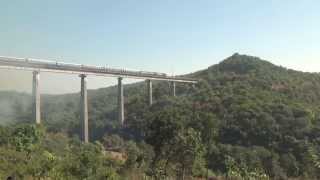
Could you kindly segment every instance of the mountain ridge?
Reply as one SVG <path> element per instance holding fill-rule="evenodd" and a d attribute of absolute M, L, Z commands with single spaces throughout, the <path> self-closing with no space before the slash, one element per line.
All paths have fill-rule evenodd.
<path fill-rule="evenodd" d="M 211 66 L 206 69 L 189 74 L 183 76 L 200 79 L 200 83 L 204 81 L 210 85 L 213 89 L 217 89 L 221 88 L 227 91 L 241 91 L 248 88 L 248 91 L 258 91 L 262 94 L 267 94 L 276 99 L 282 98 L 282 96 L 286 96 L 287 101 L 293 101 L 306 104 L 309 106 L 320 106 L 320 83 L 320 76 L 316 74 L 287 69 L 283 67 L 278 66 L 254 56 L 235 54 L 223 60 L 219 63 Z M 88 90 L 89 106 L 89 114 L 94 117 L 97 111 L 115 111 L 117 102 L 117 90 L 115 85 L 110 87 L 102 88 L 92 90 Z M 42 95 L 42 101 L 43 111 L 49 114 L 58 113 L 61 109 L 58 104 L 62 103 L 62 107 L 69 109 L 68 106 L 77 107 L 78 105 L 79 93 L 70 93 L 58 95 Z M 11 107 L 17 106 L 18 102 L 23 102 L 20 108 L 25 112 L 30 111 L 31 102 L 31 98 L 30 94 L 5 91 L 6 92 L 0 92 L 0 105 L 6 104 Z M 144 97 L 146 93 L 144 81 L 136 83 L 124 85 L 125 91 L 126 103 L 137 96 Z M 169 85 L 164 82 L 154 82 L 154 100 L 161 100 L 162 95 L 169 95 Z M 190 86 L 178 83 L 177 88 L 177 94 L 186 94 Z M 0 116 L 8 117 L 13 114 L 16 116 L 17 112 L 11 111 L 7 113 L 0 110 Z M 116 116 L 113 112 L 112 119 L 116 120 Z M 98 117 L 105 116 L 106 112 L 103 114 L 97 115 Z M 301 96 L 301 92 L 308 92 L 308 93 Z M 48 121 L 52 122 L 54 118 L 50 118 Z M 9 108 L 0 108 L 4 110 Z M 44 115 L 43 118 L 49 118 Z M 227 88 L 232 85 L 232 88 Z M 72 113 L 77 113 L 77 110 Z M 68 114 L 66 112 L 62 114 Z"/>
<path fill-rule="evenodd" d="M 117 121 L 117 86 L 88 91 L 89 127 L 90 141 L 104 141 L 114 135 L 129 141 L 144 142 L 152 146 L 157 158 L 166 159 L 178 143 L 174 142 L 182 137 L 191 138 L 194 144 L 193 137 L 201 140 L 200 144 L 206 147 L 208 166 L 213 172 L 225 174 L 229 173 L 230 163 L 234 167 L 239 167 L 238 171 L 243 174 L 242 169 L 252 172 L 260 171 L 275 179 L 286 179 L 286 177 L 320 177 L 312 159 L 320 149 L 320 74 L 299 72 L 281 67 L 253 56 L 234 54 L 221 62 L 206 69 L 185 76 L 200 79 L 195 87 L 181 83 L 176 84 L 176 97 L 171 96 L 169 83 L 165 82 L 153 82 L 154 105 L 148 106 L 146 86 L 144 82 L 125 85 L 125 122 L 124 126 Z M 81 127 L 79 115 L 79 93 L 63 95 L 43 95 L 41 104 L 42 112 L 42 123 L 50 133 L 64 133 L 70 136 L 79 136 Z M 31 94 L 0 93 L 0 105 L 6 108 L 0 108 L 0 121 L 13 124 L 32 123 L 31 108 Z M 186 146 L 191 145 L 182 143 L 181 149 L 176 149 L 174 156 L 179 156 Z M 187 139 L 182 139 L 181 143 Z"/>

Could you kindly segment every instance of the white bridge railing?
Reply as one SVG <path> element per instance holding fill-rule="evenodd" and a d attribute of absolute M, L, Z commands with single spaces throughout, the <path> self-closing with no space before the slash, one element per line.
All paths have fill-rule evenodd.
<path fill-rule="evenodd" d="M 196 80 L 179 76 L 169 76 L 164 73 L 153 72 L 143 71 L 135 71 L 131 70 L 123 69 L 110 68 L 106 66 L 97 66 L 78 64 L 58 62 L 59 61 L 40 60 L 36 59 L 24 58 L 4 57 L 0 56 L 0 68 L 14 69 L 25 70 L 37 70 L 51 72 L 68 73 L 85 74 L 89 75 L 106 76 L 111 76 L 132 78 L 141 79 L 164 80 L 169 81 L 191 83 L 196 83 Z"/>

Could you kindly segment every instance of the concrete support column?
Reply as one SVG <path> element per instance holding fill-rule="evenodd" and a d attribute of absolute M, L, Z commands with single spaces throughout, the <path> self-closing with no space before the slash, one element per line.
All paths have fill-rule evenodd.
<path fill-rule="evenodd" d="M 36 122 L 36 124 L 40 124 L 41 122 L 41 117 L 40 100 L 40 91 L 39 86 L 40 76 L 40 72 L 38 71 L 34 71 L 33 74 L 33 84 L 32 88 L 33 106 L 33 116 Z"/>
<path fill-rule="evenodd" d="M 148 98 L 148 102 L 150 106 L 153 104 L 153 98 L 152 91 L 153 93 L 152 88 L 152 81 L 151 80 L 147 80 L 147 84 Z"/>
<path fill-rule="evenodd" d="M 88 110 L 87 93 L 87 84 L 86 75 L 82 74 L 80 75 L 81 79 L 81 91 L 80 96 L 81 94 L 80 101 L 80 112 L 81 128 L 81 140 L 84 142 L 89 142 L 88 122 Z"/>
<path fill-rule="evenodd" d="M 176 85 L 174 81 L 172 81 L 171 84 L 172 92 L 172 96 L 174 96 L 175 98 L 176 94 Z"/>
<path fill-rule="evenodd" d="M 122 82 L 123 78 L 121 77 L 119 77 L 118 80 L 118 118 L 121 124 L 124 124 L 124 101 L 123 90 L 123 86 Z"/>

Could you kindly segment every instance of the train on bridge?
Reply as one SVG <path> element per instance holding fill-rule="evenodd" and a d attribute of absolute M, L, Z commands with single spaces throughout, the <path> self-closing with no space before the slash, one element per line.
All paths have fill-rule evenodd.
<path fill-rule="evenodd" d="M 194 85 L 198 81 L 193 79 L 177 76 L 169 76 L 165 73 L 161 73 L 144 71 L 137 71 L 124 69 L 120 69 L 110 68 L 106 66 L 93 66 L 89 65 L 65 63 L 56 61 L 39 60 L 35 59 L 23 58 L 1 57 L 0 55 L 0 68 L 16 69 L 21 70 L 29 70 L 33 71 L 32 91 L 33 103 L 33 115 L 36 123 L 40 124 L 41 122 L 40 91 L 39 87 L 40 81 L 40 71 L 49 72 L 70 73 L 79 74 L 81 78 L 80 93 L 80 117 L 82 124 L 82 130 L 81 139 L 85 142 L 89 142 L 88 130 L 88 111 L 87 88 L 87 81 L 86 79 L 87 75 L 114 76 L 118 78 L 118 118 L 121 124 L 123 124 L 125 119 L 124 114 L 124 102 L 123 85 L 122 81 L 124 77 L 127 78 L 131 78 L 146 79 L 147 84 L 148 100 L 149 105 L 152 105 L 153 102 L 152 97 L 152 80 L 168 81 L 171 82 L 172 95 L 175 96 L 176 94 L 176 82 L 190 83 Z"/>
<path fill-rule="evenodd" d="M 72 73 L 85 74 L 102 75 L 109 76 L 107 75 L 122 77 L 128 77 L 142 79 L 165 80 L 171 81 L 182 82 L 196 83 L 196 80 L 184 77 L 178 76 L 169 76 L 165 73 L 154 72 L 122 69 L 111 68 L 107 66 L 97 66 L 80 64 L 59 62 L 58 61 L 42 60 L 26 58 L 2 57 L 0 55 L 0 67 L 6 67 L 26 69 L 57 72 Z"/>

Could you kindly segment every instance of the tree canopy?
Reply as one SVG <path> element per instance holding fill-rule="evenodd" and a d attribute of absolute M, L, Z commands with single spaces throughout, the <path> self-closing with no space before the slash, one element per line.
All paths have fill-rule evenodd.
<path fill-rule="evenodd" d="M 30 95 L 11 92 L 0 92 L 0 104 L 7 104 L 9 108 L 0 110 L 0 117 L 4 125 L 0 127 L 0 179 L 12 176 L 17 178 L 68 179 L 139 179 L 148 178 L 163 179 L 167 178 L 186 179 L 193 177 L 214 177 L 246 179 L 285 179 L 289 178 L 320 179 L 320 136 L 320 75 L 316 73 L 306 73 L 279 67 L 257 57 L 235 54 L 220 63 L 203 70 L 186 75 L 200 80 L 195 87 L 185 84 L 177 84 L 177 97 L 171 97 L 168 82 L 154 82 L 154 104 L 148 107 L 145 83 L 140 83 L 125 85 L 125 125 L 121 126 L 117 120 L 116 97 L 116 87 L 112 87 L 89 91 L 89 122 L 91 143 L 84 144 L 79 141 L 79 94 L 57 95 L 47 95 L 43 97 L 42 106 L 43 127 L 32 125 Z"/>

